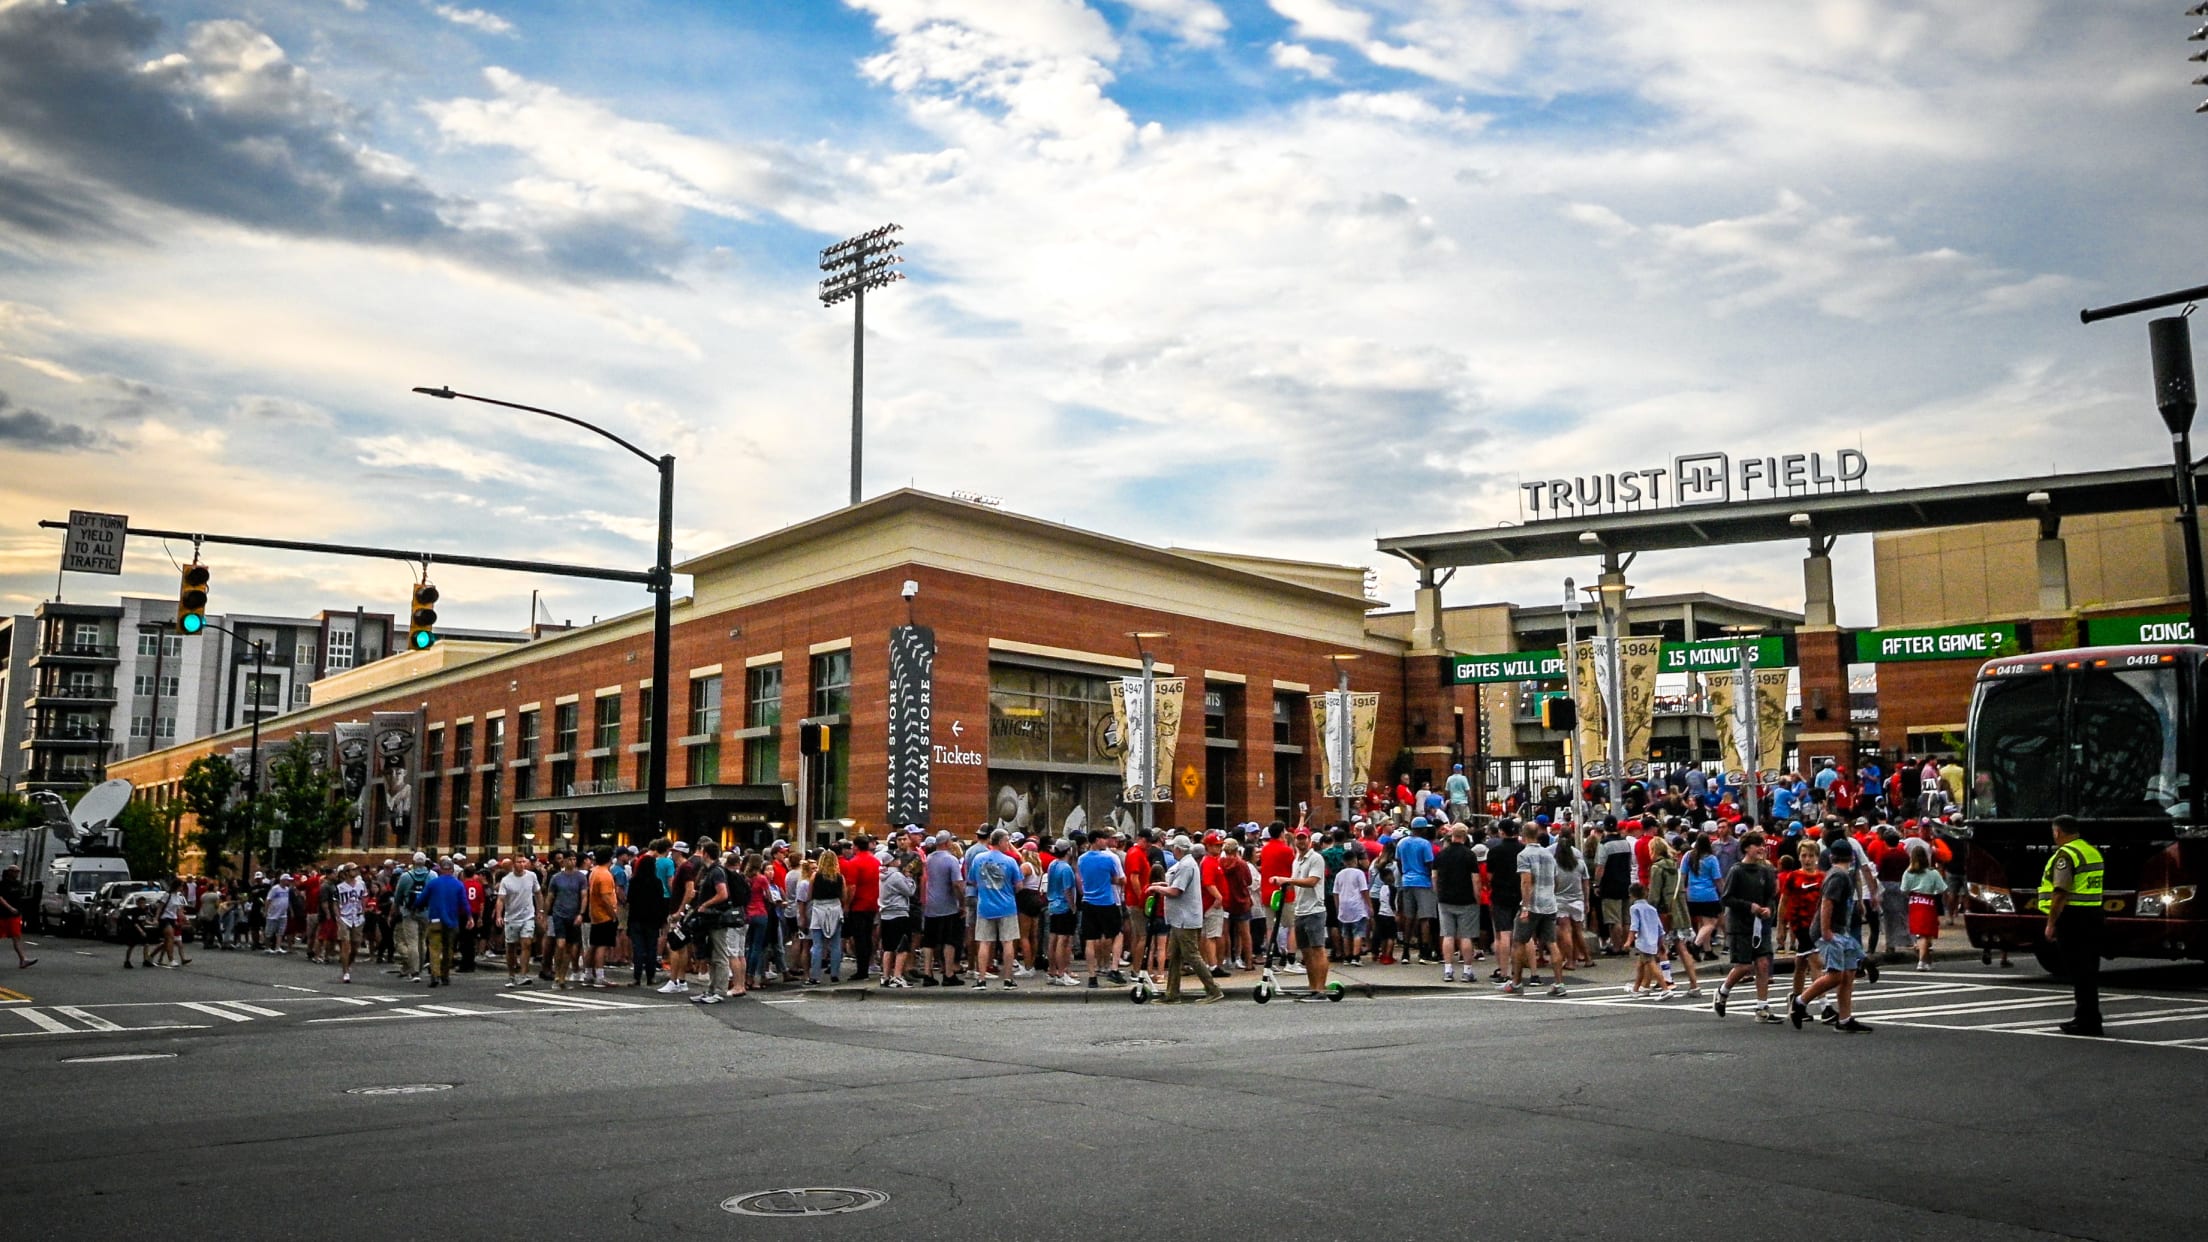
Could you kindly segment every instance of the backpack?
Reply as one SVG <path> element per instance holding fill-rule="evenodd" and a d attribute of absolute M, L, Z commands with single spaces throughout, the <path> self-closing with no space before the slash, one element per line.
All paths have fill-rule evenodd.
<path fill-rule="evenodd" d="M 427 890 L 429 886 L 426 879 L 419 878 L 411 871 L 405 876 L 412 884 L 406 900 L 406 910 L 411 913 L 425 912 L 427 908 Z"/>

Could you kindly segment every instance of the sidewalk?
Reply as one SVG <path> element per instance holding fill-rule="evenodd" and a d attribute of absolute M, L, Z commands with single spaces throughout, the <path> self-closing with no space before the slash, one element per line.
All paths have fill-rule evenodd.
<path fill-rule="evenodd" d="M 759 998 L 778 999 L 807 995 L 826 1000 L 956 1004 L 974 1001 L 1033 1003 L 1087 1003 L 1130 1004 L 1131 985 L 1101 981 L 1096 989 L 1053 986 L 1040 974 L 1008 990 L 992 978 L 989 988 L 977 991 L 968 984 L 933 988 L 883 989 L 877 980 L 805 987 L 781 983 L 752 989 Z M 1495 990 L 1489 975 L 1497 966 L 1492 957 L 1476 964 L 1474 980 L 1443 983 L 1439 964 L 1333 966 L 1328 981 L 1344 985 L 1345 1000 L 1393 998 Z M 1626 987 L 1634 974 L 1631 957 L 1598 958 L 1595 966 L 1566 972 L 1566 987 Z M 1943 936 L 1932 958 L 1936 964 L 1976 963 L 1979 955 L 1956 928 Z M 1218 981 L 1230 1001 L 1250 1002 L 1260 972 L 1242 970 Z M 1729 966 L 1720 960 L 1697 963 L 1697 975 L 1707 990 L 1722 978 Z M 1913 956 L 1906 960 L 1880 960 L 1881 969 L 1898 978 L 1913 971 Z M 1291 991 L 1303 988 L 1304 975 L 1276 973 L 1276 983 Z M 1184 998 L 1203 994 L 1199 979 L 1183 979 Z M 1988 976 L 2017 974 L 1988 966 Z M 1774 977 L 1783 977 L 1790 964 L 1780 962 Z M 1683 996 L 1685 979 L 1674 966 Z M 1542 991 L 1550 974 L 1542 971 Z M 2028 959 L 2018 969 L 2030 969 Z"/>

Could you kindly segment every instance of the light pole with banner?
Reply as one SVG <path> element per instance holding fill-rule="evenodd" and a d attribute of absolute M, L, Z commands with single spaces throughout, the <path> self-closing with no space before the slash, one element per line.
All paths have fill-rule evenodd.
<path fill-rule="evenodd" d="M 1336 725 L 1340 740 L 1335 758 L 1338 763 L 1338 822 L 1346 825 L 1351 819 L 1351 788 L 1354 771 L 1355 741 L 1355 713 L 1351 695 L 1347 662 L 1358 658 L 1358 653 L 1335 653 L 1329 656 L 1335 667 L 1337 684 Z"/>
<path fill-rule="evenodd" d="M 1135 641 L 1141 663 L 1141 683 L 1139 729 L 1140 744 L 1137 760 L 1142 774 L 1138 787 L 1140 797 L 1140 826 L 1146 837 L 1154 828 L 1154 802 L 1156 772 L 1155 658 L 1148 645 L 1150 641 L 1167 637 L 1166 632 L 1136 631 L 1126 635 Z"/>
<path fill-rule="evenodd" d="M 1564 595 L 1562 607 L 1566 627 L 1565 666 L 1568 698 L 1574 709 L 1573 724 L 1566 734 L 1567 768 L 1575 824 L 1584 824 L 1586 813 L 1584 793 L 1583 760 L 1579 740 L 1581 729 L 1576 715 L 1579 702 L 1576 647 L 1576 619 L 1581 607 L 1574 580 L 1568 576 L 1564 581 Z"/>
<path fill-rule="evenodd" d="M 1760 634 L 1750 627 L 1731 627 L 1739 645 L 1738 678 L 1734 710 L 1740 725 L 1736 738 L 1743 751 L 1745 778 L 1745 815 L 1752 818 L 1760 816 L 1761 759 L 1759 693 L 1755 682 L 1754 657 Z"/>
<path fill-rule="evenodd" d="M 1622 581 L 1622 572 L 1607 567 L 1598 586 L 1584 588 L 1597 599 L 1604 646 L 1604 668 L 1608 681 L 1607 693 L 1603 695 L 1606 731 L 1606 771 L 1610 814 L 1622 816 L 1624 808 L 1624 738 L 1623 667 L 1620 646 L 1626 627 L 1625 600 L 1632 587 Z"/>

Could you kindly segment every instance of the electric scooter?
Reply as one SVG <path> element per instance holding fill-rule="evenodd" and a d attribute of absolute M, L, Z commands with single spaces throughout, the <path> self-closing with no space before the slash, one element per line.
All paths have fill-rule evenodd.
<path fill-rule="evenodd" d="M 1329 981 L 1323 992 L 1314 992 L 1308 989 L 1295 993 L 1289 993 L 1278 983 L 1273 968 L 1268 965 L 1263 968 L 1259 982 L 1252 989 L 1252 999 L 1259 1004 L 1266 1004 L 1277 995 L 1322 995 L 1330 1002 L 1340 1002 L 1346 993 L 1345 985 L 1338 981 Z"/>

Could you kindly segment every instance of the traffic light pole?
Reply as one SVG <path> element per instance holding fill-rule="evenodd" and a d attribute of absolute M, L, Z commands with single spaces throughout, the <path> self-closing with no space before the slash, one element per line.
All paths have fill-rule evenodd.
<path fill-rule="evenodd" d="M 352 545 L 204 533 L 130 526 L 126 530 L 127 535 L 159 539 L 193 540 L 211 544 L 396 560 L 417 564 L 433 562 L 447 565 L 620 582 L 649 586 L 654 578 L 650 571 L 626 570 L 561 563 L 474 556 L 361 545 Z M 44 529 L 68 529 L 67 521 L 43 520 L 37 524 Z"/>

